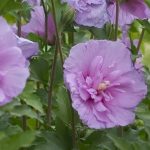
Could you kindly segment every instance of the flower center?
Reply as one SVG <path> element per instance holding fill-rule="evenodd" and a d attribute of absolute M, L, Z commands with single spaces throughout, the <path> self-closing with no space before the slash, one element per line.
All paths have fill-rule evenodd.
<path fill-rule="evenodd" d="M 110 82 L 108 81 L 105 81 L 101 82 L 98 86 L 98 91 L 103 91 L 107 89 L 107 88 L 110 84 Z"/>

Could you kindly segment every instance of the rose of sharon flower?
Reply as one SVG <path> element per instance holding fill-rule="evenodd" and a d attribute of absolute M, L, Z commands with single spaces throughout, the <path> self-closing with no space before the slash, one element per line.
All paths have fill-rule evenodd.
<path fill-rule="evenodd" d="M 134 19 L 145 19 L 150 18 L 150 10 L 144 1 L 145 0 L 121 0 L 120 4 L 119 13 L 119 25 L 122 26 L 126 24 L 131 24 Z M 117 0 L 108 0 L 108 12 L 110 19 L 112 23 L 115 23 L 116 15 L 116 3 L 115 1 Z"/>
<path fill-rule="evenodd" d="M 17 42 L 16 37 L 11 29 L 6 22 L 1 16 L 0 18 L 0 48 L 1 46 L 0 51 L 0 106 L 1 106 L 11 101 L 12 99 L 13 98 L 17 96 L 21 93 L 25 86 L 26 81 L 29 75 L 29 71 L 27 67 L 26 66 L 26 60 L 22 53 L 21 49 L 17 46 Z"/>
<path fill-rule="evenodd" d="M 26 39 L 16 36 L 17 40 L 17 46 L 21 49 L 23 54 L 25 57 L 26 58 L 28 59 L 29 58 L 34 55 L 37 55 L 39 50 L 39 48 L 38 43 L 30 41 L 31 40 Z"/>
<path fill-rule="evenodd" d="M 45 36 L 45 16 L 44 11 L 42 6 L 38 6 L 34 7 L 32 12 L 31 13 L 31 18 L 29 22 L 30 23 L 26 23 L 28 24 L 22 26 L 22 30 L 23 36 L 27 36 L 30 33 L 34 33 L 44 38 Z M 54 43 L 55 35 L 55 25 L 51 14 L 49 14 L 48 17 L 48 42 L 51 43 L 49 44 Z"/>
<path fill-rule="evenodd" d="M 108 17 L 106 8 L 107 4 L 106 5 L 106 0 L 63 0 L 61 1 L 66 2 L 74 8 L 76 12 L 76 16 L 75 19 L 76 23 L 81 25 L 88 26 L 102 27 L 108 20 Z"/>
<path fill-rule="evenodd" d="M 66 85 L 70 92 L 71 92 L 72 104 L 74 108 L 78 113 L 81 119 L 88 127 L 97 129 L 104 128 L 108 128 L 116 126 L 125 126 L 133 122 L 135 117 L 134 112 L 135 108 L 144 97 L 147 92 L 147 88 L 143 80 L 143 79 L 133 66 L 129 50 L 126 47 L 120 40 L 116 42 L 103 40 L 102 41 L 92 40 L 88 42 L 82 43 L 77 45 L 72 48 L 69 56 L 66 60 L 64 66 L 64 77 Z"/>

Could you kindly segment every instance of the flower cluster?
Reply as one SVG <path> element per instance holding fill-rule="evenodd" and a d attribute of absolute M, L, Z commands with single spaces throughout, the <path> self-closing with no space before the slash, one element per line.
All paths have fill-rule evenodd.
<path fill-rule="evenodd" d="M 89 26 L 102 27 L 106 22 L 110 21 L 114 24 L 115 23 L 116 15 L 116 0 L 86 0 L 88 1 L 82 0 L 63 0 L 61 1 L 66 2 L 75 9 L 76 13 L 76 20 L 75 18 L 76 23 L 80 24 L 81 25 Z M 143 19 L 150 18 L 150 10 L 143 0 L 123 0 L 121 1 L 119 0 L 119 25 L 122 26 L 126 24 L 131 24 L 134 19 Z"/>
<path fill-rule="evenodd" d="M 78 44 L 71 48 L 69 57 L 66 60 L 64 64 L 64 78 L 66 86 L 71 94 L 73 108 L 77 111 L 81 119 L 88 127 L 97 129 L 104 128 L 110 128 L 116 126 L 125 126 L 133 122 L 135 117 L 134 111 L 136 107 L 142 100 L 145 96 L 147 92 L 147 87 L 144 81 L 144 78 L 142 70 L 143 68 L 140 57 L 137 59 L 135 64 L 132 62 L 130 49 L 131 45 L 127 37 L 127 25 L 131 24 L 136 19 L 146 19 L 150 18 L 150 10 L 144 1 L 145 0 L 119 0 L 119 15 L 118 13 L 120 27 L 126 30 L 122 30 L 123 40 L 114 41 L 104 40 L 91 40 L 87 42 Z M 38 53 L 38 44 L 23 38 L 18 37 L 11 29 L 5 20 L 0 16 L 0 48 L 1 46 L 0 55 L 0 106 L 10 102 L 15 97 L 21 93 L 29 76 L 28 62 L 28 58 Z M 108 22 L 115 23 L 116 19 L 116 0 L 62 0 L 62 2 L 67 2 L 74 10 L 76 14 L 75 18 L 75 22 L 80 25 L 101 28 Z M 54 44 L 55 40 L 55 35 L 56 29 L 52 15 L 49 13 L 47 17 L 48 28 L 45 30 L 46 24 L 45 26 L 46 20 L 44 10 L 40 0 L 25 0 L 32 8 L 30 21 L 26 24 L 22 25 L 21 30 L 23 37 L 27 37 L 29 33 L 35 33 L 45 39 L 46 31 L 47 31 L 48 44 Z M 137 41 L 135 41 L 135 45 L 138 46 Z"/>
<path fill-rule="evenodd" d="M 141 57 L 137 58 L 137 59 L 133 65 L 130 51 L 131 45 L 127 37 L 127 31 L 128 25 L 132 23 L 136 19 L 148 19 L 150 16 L 150 10 L 144 1 L 145 0 L 127 0 L 119 1 L 119 7 L 116 0 L 63 0 L 63 2 L 67 2 L 75 11 L 76 15 L 75 20 L 77 24 L 87 26 L 102 27 L 106 22 L 110 22 L 115 25 L 116 20 L 116 16 L 118 15 L 118 25 L 122 28 L 123 32 L 122 33 L 123 41 L 119 40 L 114 42 L 105 40 L 92 40 L 88 42 L 79 44 L 72 48 L 69 56 L 66 60 L 64 66 L 64 77 L 65 83 L 71 94 L 73 108 L 77 111 L 81 119 L 88 127 L 97 129 L 104 128 L 110 128 L 116 126 L 125 126 L 133 122 L 135 117 L 134 111 L 136 107 L 139 103 L 145 96 L 147 92 L 147 87 L 144 81 L 142 69 Z M 119 10 L 119 15 L 116 11 L 117 5 Z M 135 41 L 135 45 L 138 46 L 137 41 Z"/>

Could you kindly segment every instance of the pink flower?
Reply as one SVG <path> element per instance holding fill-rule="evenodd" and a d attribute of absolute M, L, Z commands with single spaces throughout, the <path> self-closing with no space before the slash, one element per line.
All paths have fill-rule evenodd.
<path fill-rule="evenodd" d="M 130 24 L 132 23 L 134 19 L 145 19 L 150 18 L 150 10 L 144 1 L 145 0 L 123 0 L 121 3 L 120 1 L 119 17 L 119 25 L 122 26 L 126 24 Z M 116 7 L 115 0 L 108 0 L 108 13 L 110 17 L 111 22 L 114 23 L 115 23 L 116 13 Z"/>
<path fill-rule="evenodd" d="M 125 126 L 133 122 L 135 117 L 134 111 L 136 107 L 139 103 L 145 96 L 147 92 L 147 87 L 144 82 L 142 77 L 140 75 L 135 69 L 131 60 L 131 55 L 129 51 L 124 44 L 120 41 L 115 42 L 103 40 L 102 41 L 94 40 L 88 41 L 90 42 L 82 43 L 77 45 L 72 48 L 69 56 L 66 60 L 64 66 L 64 77 L 67 88 L 71 91 L 72 104 L 74 108 L 78 113 L 81 119 L 88 127 L 97 129 L 104 128 L 110 128 L 116 126 Z"/>
<path fill-rule="evenodd" d="M 34 7 L 32 12 L 31 13 L 31 18 L 29 22 L 30 23 L 26 23 L 28 24 L 22 26 L 22 30 L 23 36 L 27 36 L 30 33 L 34 33 L 44 38 L 45 38 L 45 16 L 44 11 L 42 6 L 38 6 Z M 51 14 L 49 14 L 48 17 L 48 42 L 51 43 L 49 44 L 54 43 L 55 35 L 55 27 L 53 19 Z"/>
<path fill-rule="evenodd" d="M 23 56 L 22 51 L 18 46 L 16 36 L 11 29 L 4 19 L 1 16 L 0 18 L 0 61 L 0 106 L 1 106 L 11 101 L 12 101 L 12 99 L 20 94 L 24 88 L 25 87 L 26 81 L 29 75 L 29 71 L 26 65 L 26 58 Z"/>

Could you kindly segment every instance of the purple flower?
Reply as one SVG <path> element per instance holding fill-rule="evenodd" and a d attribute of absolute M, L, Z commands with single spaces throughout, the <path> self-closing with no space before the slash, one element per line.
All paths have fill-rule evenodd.
<path fill-rule="evenodd" d="M 29 5 L 34 6 L 40 5 L 41 1 L 42 0 L 23 0 L 23 1 L 28 3 Z"/>
<path fill-rule="evenodd" d="M 141 73 L 141 70 L 142 72 L 144 67 L 142 61 L 142 56 L 140 56 L 136 59 L 135 64 L 135 69 L 139 72 Z"/>
<path fill-rule="evenodd" d="M 25 25 L 22 26 L 22 30 L 23 36 L 27 36 L 30 33 L 34 33 L 44 38 L 45 36 L 45 16 L 44 11 L 42 6 L 38 6 L 34 7 L 32 12 L 31 13 L 31 17 L 30 22 Z M 50 44 L 54 43 L 55 37 L 55 27 L 53 19 L 51 14 L 49 14 L 48 17 L 48 41 Z"/>
<path fill-rule="evenodd" d="M 29 75 L 29 71 L 27 67 L 26 66 L 26 60 L 22 53 L 21 49 L 17 46 L 17 42 L 16 37 L 11 29 L 6 22 L 1 16 L 0 19 L 0 62 L 0 106 L 1 106 L 9 102 L 15 97 L 17 96 L 21 93 L 25 86 L 26 81 Z"/>
<path fill-rule="evenodd" d="M 126 24 L 131 24 L 134 19 L 145 19 L 150 18 L 150 10 L 144 1 L 145 0 L 123 0 L 120 2 L 119 17 L 119 25 L 122 26 Z M 110 19 L 112 23 L 115 23 L 116 13 L 116 7 L 115 0 L 107 0 L 109 1 L 108 4 L 108 12 Z"/>
<path fill-rule="evenodd" d="M 125 126 L 133 122 L 135 117 L 134 112 L 135 108 L 144 97 L 147 92 L 147 87 L 144 82 L 141 76 L 135 69 L 131 60 L 130 51 L 126 47 L 120 40 L 116 42 L 103 40 L 102 41 L 94 40 L 88 41 L 90 42 L 82 43 L 77 45 L 72 48 L 69 56 L 66 60 L 64 66 L 64 77 L 67 88 L 71 91 L 72 104 L 74 108 L 78 113 L 81 119 L 88 127 L 97 129 L 104 128 L 108 128 L 116 126 Z"/>
<path fill-rule="evenodd" d="M 66 2 L 74 8 L 76 12 L 76 16 L 75 19 L 76 23 L 81 25 L 88 26 L 102 27 L 108 20 L 108 17 L 106 8 L 107 4 L 106 5 L 106 0 L 85 0 L 87 1 L 83 0 L 63 0 L 61 1 Z"/>
<path fill-rule="evenodd" d="M 30 41 L 30 40 L 22 38 L 20 38 L 17 36 L 16 35 L 17 41 L 17 45 L 22 51 L 22 52 L 26 59 L 30 58 L 31 56 L 36 55 L 38 54 L 39 48 L 38 43 Z"/>

